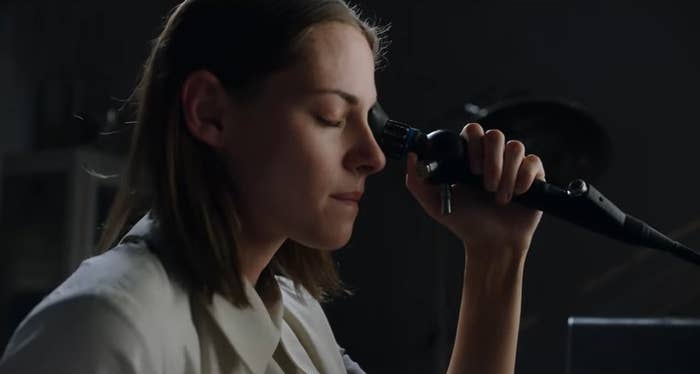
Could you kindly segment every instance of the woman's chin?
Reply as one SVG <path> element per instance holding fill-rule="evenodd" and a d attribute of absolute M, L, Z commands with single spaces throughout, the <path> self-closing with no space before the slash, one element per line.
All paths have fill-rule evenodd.
<path fill-rule="evenodd" d="M 351 238 L 354 227 L 354 220 L 346 219 L 339 220 L 336 216 L 331 219 L 328 218 L 315 220 L 311 222 L 307 222 L 302 226 L 297 228 L 289 237 L 299 243 L 307 247 L 322 250 L 326 250 L 330 251 L 339 249 L 348 244 Z"/>
<path fill-rule="evenodd" d="M 314 240 L 310 240 L 303 244 L 307 245 L 306 246 L 320 250 L 328 251 L 332 251 L 340 249 L 347 245 L 351 237 L 352 231 L 351 229 L 343 232 L 336 232 L 331 235 L 326 235 L 322 237 L 318 237 Z"/>
<path fill-rule="evenodd" d="M 319 243 L 320 245 L 315 247 L 315 248 L 326 251 L 334 251 L 342 248 L 347 245 L 350 239 L 350 238 L 349 234 L 347 237 L 338 238 L 335 240 L 324 241 L 323 243 Z"/>

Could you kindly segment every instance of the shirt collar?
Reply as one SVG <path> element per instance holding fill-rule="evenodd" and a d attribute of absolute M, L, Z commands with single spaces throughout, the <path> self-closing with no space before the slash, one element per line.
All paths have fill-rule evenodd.
<path fill-rule="evenodd" d="M 205 305 L 207 309 L 219 328 L 243 361 L 253 373 L 262 373 L 273 358 L 273 354 L 281 339 L 281 329 L 283 318 L 283 309 L 281 293 L 279 299 L 268 309 L 257 292 L 247 279 L 243 278 L 243 286 L 250 306 L 243 308 L 236 307 L 217 292 L 213 295 L 211 304 Z M 152 217 L 149 212 L 133 226 L 121 240 L 119 244 L 144 240 L 149 246 L 159 241 Z"/>
<path fill-rule="evenodd" d="M 155 225 L 150 213 L 148 212 L 132 226 L 132 227 L 122 238 L 118 244 L 122 244 L 144 240 L 150 246 L 152 242 L 157 241 L 157 233 L 154 227 Z"/>
<path fill-rule="evenodd" d="M 244 287 L 250 306 L 243 308 L 236 307 L 219 294 L 213 294 L 212 303 L 206 306 L 219 327 L 233 347 L 252 372 L 256 373 L 263 372 L 271 360 L 274 352 L 280 341 L 283 316 L 283 309 L 281 299 L 277 301 L 268 309 L 258 294 L 248 281 L 244 279 Z"/>

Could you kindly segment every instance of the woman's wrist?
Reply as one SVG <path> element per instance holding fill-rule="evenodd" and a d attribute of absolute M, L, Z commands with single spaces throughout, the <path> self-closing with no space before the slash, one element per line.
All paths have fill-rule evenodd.
<path fill-rule="evenodd" d="M 521 249 L 506 247 L 480 247 L 473 245 L 470 249 L 465 248 L 465 278 L 475 281 L 490 289 L 494 287 L 498 289 L 507 288 L 515 284 L 519 284 L 522 280 L 526 257 L 527 253 L 527 249 Z"/>
<path fill-rule="evenodd" d="M 508 244 L 502 243 L 490 243 L 486 244 L 474 243 L 469 243 L 462 241 L 466 259 L 484 266 L 496 266 L 511 267 L 514 265 L 520 265 L 524 263 L 529 249 L 529 243 Z"/>

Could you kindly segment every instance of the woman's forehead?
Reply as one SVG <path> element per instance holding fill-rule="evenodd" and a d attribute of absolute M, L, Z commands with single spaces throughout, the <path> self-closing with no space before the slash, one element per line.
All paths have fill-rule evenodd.
<path fill-rule="evenodd" d="M 299 50 L 299 61 L 291 71 L 296 81 L 297 90 L 308 91 L 338 90 L 345 92 L 362 100 L 372 100 L 375 95 L 374 78 L 374 57 L 368 41 L 362 33 L 355 27 L 336 22 L 316 26 L 303 40 Z"/>

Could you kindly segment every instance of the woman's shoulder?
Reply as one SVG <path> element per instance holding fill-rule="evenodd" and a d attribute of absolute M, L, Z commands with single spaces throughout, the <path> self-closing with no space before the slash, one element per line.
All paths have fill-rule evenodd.
<path fill-rule="evenodd" d="M 158 336 L 163 328 L 163 311 L 170 309 L 168 314 L 175 314 L 172 307 L 175 293 L 161 265 L 142 243 L 131 243 L 120 245 L 98 256 L 85 260 L 71 276 L 36 306 L 18 327 L 6 349 L 3 359 L 4 368 L 35 369 L 49 365 L 76 370 L 114 368 L 125 364 L 136 372 L 152 370 L 153 358 L 159 354 Z M 85 361 L 84 357 L 94 357 Z M 119 357 L 127 361 L 120 362 Z"/>
<path fill-rule="evenodd" d="M 92 299 L 108 305 L 132 318 L 146 319 L 151 318 L 162 319 L 161 315 L 172 315 L 181 306 L 189 305 L 187 292 L 165 268 L 159 258 L 149 248 L 156 234 L 150 214 L 145 214 L 129 231 L 122 239 L 117 246 L 101 254 L 83 261 L 76 271 L 38 305 L 32 313 L 38 312 L 46 308 L 57 308 L 63 303 L 78 299 Z"/>
<path fill-rule="evenodd" d="M 143 241 L 121 244 L 102 254 L 83 261 L 76 271 L 38 305 L 37 310 L 75 299 L 95 299 L 111 305 L 118 309 L 133 308 L 156 309 L 159 304 L 171 304 L 177 293 L 183 293 L 178 284 L 172 281 L 156 256 L 150 252 Z"/>

